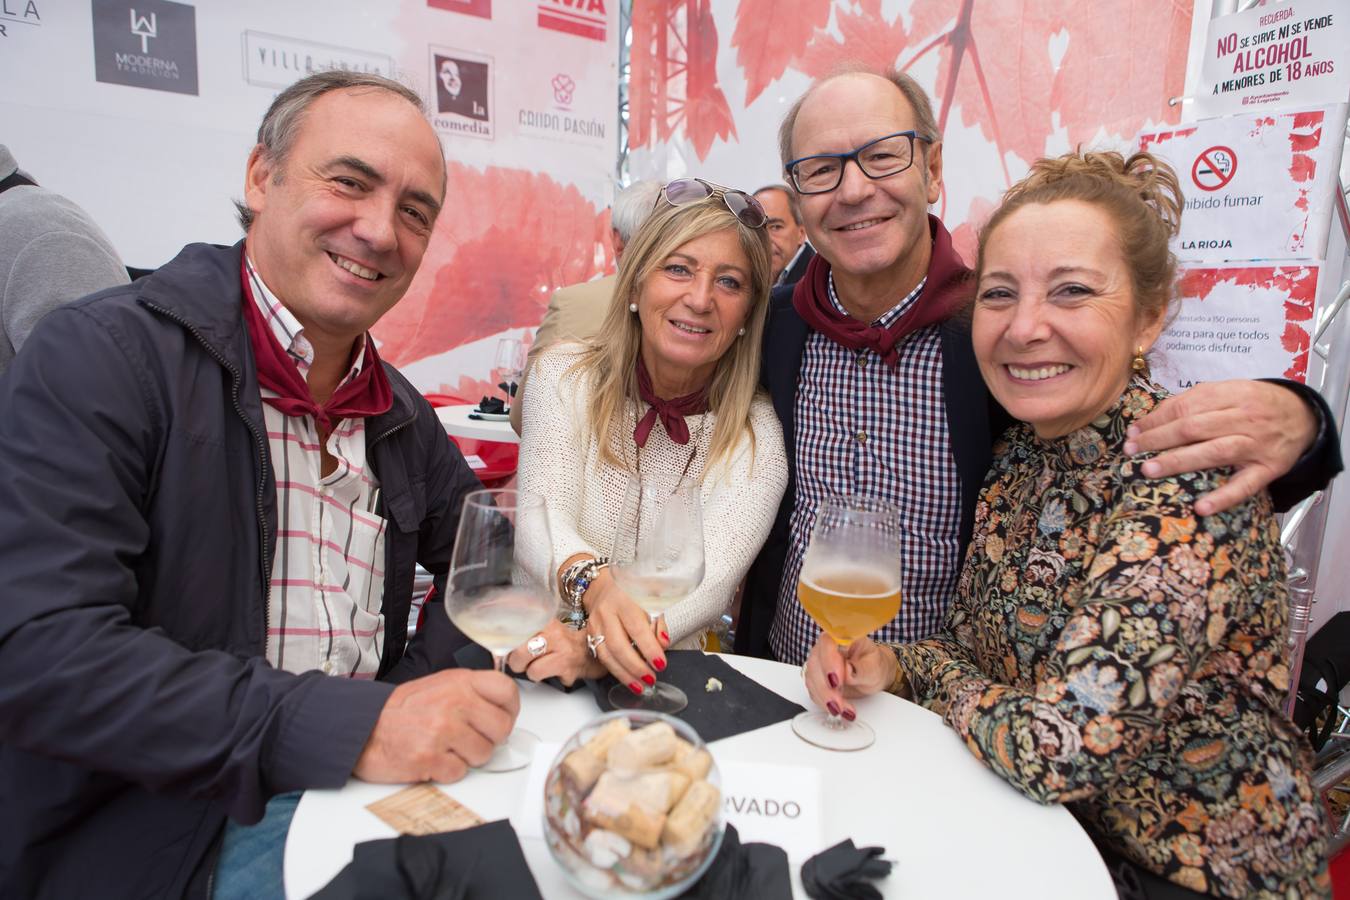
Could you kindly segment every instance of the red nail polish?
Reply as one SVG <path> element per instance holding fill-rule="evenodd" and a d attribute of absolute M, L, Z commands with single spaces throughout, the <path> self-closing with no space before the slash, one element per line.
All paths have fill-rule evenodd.
<path fill-rule="evenodd" d="M 666 660 L 657 658 L 659 659 L 653 659 L 652 662 L 653 667 L 658 671 L 663 671 L 666 667 Z"/>
<path fill-rule="evenodd" d="M 832 672 L 827 674 L 827 680 L 831 688 L 837 689 L 839 685 L 839 680 L 836 674 Z"/>
<path fill-rule="evenodd" d="M 829 701 L 827 704 L 827 708 L 831 715 L 836 716 L 840 715 L 840 707 L 833 701 Z"/>
<path fill-rule="evenodd" d="M 661 634 L 662 641 L 667 644 L 671 642 L 668 634 L 666 631 L 662 631 Z"/>
<path fill-rule="evenodd" d="M 656 680 L 654 676 L 650 674 L 646 674 L 641 677 L 642 682 L 649 686 L 654 686 Z"/>
<path fill-rule="evenodd" d="M 846 709 L 841 712 L 842 717 L 851 722 L 856 719 L 856 713 L 852 710 Z"/>
<path fill-rule="evenodd" d="M 642 689 L 640 685 L 636 682 L 629 682 L 628 687 L 632 693 L 639 695 L 642 693 Z"/>

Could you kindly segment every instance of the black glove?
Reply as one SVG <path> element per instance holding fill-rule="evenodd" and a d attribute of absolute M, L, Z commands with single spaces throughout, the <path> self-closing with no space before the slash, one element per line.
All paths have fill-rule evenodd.
<path fill-rule="evenodd" d="M 505 405 L 503 400 L 499 398 L 483 396 L 480 400 L 477 408 L 477 412 L 489 414 L 505 414 Z"/>
<path fill-rule="evenodd" d="M 856 848 L 850 838 L 808 859 L 802 866 L 801 877 L 806 894 L 815 900 L 879 900 L 883 896 L 869 881 L 887 877 L 890 873 L 893 863 L 879 857 L 885 852 L 883 847 Z"/>

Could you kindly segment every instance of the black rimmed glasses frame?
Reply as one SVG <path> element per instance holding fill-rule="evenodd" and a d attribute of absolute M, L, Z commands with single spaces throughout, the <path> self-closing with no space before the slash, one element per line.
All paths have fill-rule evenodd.
<path fill-rule="evenodd" d="M 790 161 L 785 167 L 786 174 L 799 194 L 814 194 L 827 193 L 837 189 L 842 182 L 847 162 L 852 160 L 864 175 L 875 181 L 899 174 L 912 166 L 915 158 L 914 144 L 917 140 L 932 143 L 931 139 L 909 130 L 882 136 L 848 152 L 812 155 Z M 892 148 L 880 146 L 898 138 L 908 139 Z M 880 153 L 884 149 L 898 149 L 905 147 L 905 153 Z M 890 159 L 867 159 L 868 151 Z"/>
<path fill-rule="evenodd" d="M 769 218 L 758 200 L 748 193 L 694 177 L 685 177 L 672 180 L 663 187 L 658 196 L 657 204 L 664 202 L 676 207 L 699 202 L 710 197 L 718 197 L 739 222 L 749 228 L 764 228 Z"/>

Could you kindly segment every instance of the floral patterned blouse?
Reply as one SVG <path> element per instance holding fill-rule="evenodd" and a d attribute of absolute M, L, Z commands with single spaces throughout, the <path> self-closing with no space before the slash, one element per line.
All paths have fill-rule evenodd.
<path fill-rule="evenodd" d="M 1167 395 L 1160 388 L 1136 377 L 1115 406 L 1088 426 L 1054 441 L 1039 441 L 1029 426 L 1014 427 L 1001 439 L 977 506 L 975 534 L 945 627 L 934 639 L 893 647 L 916 699 L 945 717 L 976 757 L 1037 802 L 1065 802 L 1085 826 L 1134 863 L 1191 890 L 1226 897 L 1330 897 L 1325 841 L 1327 816 L 1310 782 L 1311 750 L 1280 708 L 1288 686 L 1285 566 L 1269 499 L 1264 495 L 1216 516 L 1196 517 L 1193 500 L 1223 482 L 1226 472 L 1212 471 L 1149 480 L 1138 471 L 1144 455 L 1124 455 L 1125 430 Z"/>

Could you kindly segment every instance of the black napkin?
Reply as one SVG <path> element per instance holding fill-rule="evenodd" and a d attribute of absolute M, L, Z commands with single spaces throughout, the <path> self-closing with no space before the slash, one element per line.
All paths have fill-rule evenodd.
<path fill-rule="evenodd" d="M 847 839 L 808 859 L 802 866 L 801 877 L 806 894 L 815 900 L 879 900 L 883 896 L 869 881 L 888 877 L 893 863 L 880 857 L 885 848 L 877 847 L 856 848 L 851 839 Z"/>
<path fill-rule="evenodd" d="M 676 716 L 691 725 L 707 743 L 786 720 L 803 711 L 803 707 L 786 699 L 742 674 L 718 656 L 695 650 L 666 652 L 668 667 L 659 677 L 683 690 L 689 699 L 689 706 Z M 600 709 L 607 712 L 615 708 L 608 701 L 609 689 L 618 682 L 611 675 L 589 683 Z M 723 683 L 720 691 L 707 692 L 706 685 L 710 676 Z"/>
<path fill-rule="evenodd" d="M 791 900 L 792 890 L 787 855 L 782 848 L 766 843 L 741 844 L 735 825 L 725 825 L 725 834 L 717 856 L 701 878 L 680 897 L 695 900 L 724 900 L 729 897 L 743 900 Z"/>
<path fill-rule="evenodd" d="M 397 838 L 364 842 L 355 846 L 352 862 L 310 900 L 494 900 L 501 897 L 542 900 L 538 887 L 527 865 L 517 837 L 508 820 L 501 820 L 468 829 L 424 836 L 403 835 Z"/>
<path fill-rule="evenodd" d="M 494 414 L 503 414 L 507 411 L 503 400 L 499 398 L 485 396 L 481 398 L 476 410 L 481 413 Z"/>

